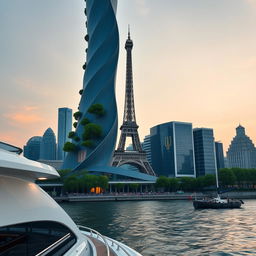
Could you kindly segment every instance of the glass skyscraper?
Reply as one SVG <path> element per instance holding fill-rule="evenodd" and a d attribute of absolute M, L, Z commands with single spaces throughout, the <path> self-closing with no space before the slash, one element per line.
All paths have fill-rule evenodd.
<path fill-rule="evenodd" d="M 45 132 L 42 139 L 40 147 L 40 159 L 45 160 L 56 160 L 56 138 L 54 133 L 52 129 L 50 128 L 48 128 Z"/>
<path fill-rule="evenodd" d="M 66 108 L 59 108 L 58 111 L 58 147 L 57 158 L 58 160 L 62 160 L 65 158 L 66 154 L 67 153 L 63 151 L 63 147 L 65 143 L 66 142 L 71 140 L 67 138 L 69 133 L 72 129 L 72 109 Z"/>
<path fill-rule="evenodd" d="M 215 148 L 216 158 L 217 168 L 218 170 L 224 168 L 225 168 L 224 156 L 223 149 L 223 144 L 220 142 L 215 142 Z"/>
<path fill-rule="evenodd" d="M 148 162 L 152 165 L 151 149 L 151 142 L 150 135 L 148 135 L 144 137 L 144 140 L 142 144 L 142 148 L 146 153 L 147 158 Z"/>
<path fill-rule="evenodd" d="M 43 138 L 39 136 L 35 136 L 31 138 L 30 138 L 24 147 L 24 156 L 29 159 L 31 160 L 35 160 L 35 161 L 39 159 L 40 157 L 40 148 L 42 139 Z"/>
<path fill-rule="evenodd" d="M 195 171 L 194 150 L 193 141 L 192 124 L 183 122 L 170 122 L 161 124 L 151 128 L 150 130 L 151 150 L 152 166 L 157 175 L 164 175 L 170 177 L 181 177 L 186 176 L 191 177 L 195 177 Z"/>
<path fill-rule="evenodd" d="M 215 145 L 213 132 L 213 129 L 205 128 L 197 128 L 193 130 L 194 142 L 195 160 L 196 168 L 196 172 L 197 176 L 203 176 L 209 174 L 216 174 L 216 166 Z"/>
<path fill-rule="evenodd" d="M 240 125 L 236 128 L 236 136 L 234 137 L 228 150 L 227 153 L 228 164 L 229 168 L 235 167 L 242 168 L 256 168 L 256 150 L 254 145 L 250 138 L 245 134 L 245 128 Z"/>

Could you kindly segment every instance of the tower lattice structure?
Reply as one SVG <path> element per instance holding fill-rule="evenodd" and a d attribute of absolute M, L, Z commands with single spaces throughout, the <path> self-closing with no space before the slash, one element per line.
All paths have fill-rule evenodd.
<path fill-rule="evenodd" d="M 123 123 L 120 128 L 121 134 L 117 150 L 114 151 L 112 166 L 117 167 L 127 164 L 134 166 L 138 168 L 140 172 L 151 175 L 156 175 L 152 168 L 147 159 L 145 150 L 143 151 L 140 141 L 138 131 L 138 126 L 136 121 L 134 101 L 133 83 L 132 60 L 132 54 L 133 42 L 130 37 L 130 31 L 128 31 L 128 38 L 125 44 L 125 48 L 127 52 L 126 67 L 126 84 L 125 105 L 124 110 Z M 133 151 L 125 151 L 126 138 L 131 136 Z"/>

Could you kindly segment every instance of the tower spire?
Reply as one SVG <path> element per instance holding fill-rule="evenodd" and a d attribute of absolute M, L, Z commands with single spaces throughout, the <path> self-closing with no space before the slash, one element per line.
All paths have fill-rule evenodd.
<path fill-rule="evenodd" d="M 138 126 L 136 122 L 134 100 L 133 83 L 132 60 L 132 54 L 133 42 L 130 37 L 130 26 L 128 26 L 128 39 L 126 40 L 125 47 L 127 53 L 126 60 L 126 80 L 125 103 L 123 121 L 123 123 L 120 129 L 121 130 L 121 134 L 118 146 L 116 151 L 114 152 L 112 166 L 120 166 L 124 164 L 131 164 L 137 166 L 140 172 L 156 176 L 146 157 L 146 152 L 142 148 L 139 137 L 138 130 Z M 125 148 L 126 140 L 127 136 L 132 139 L 132 143 L 133 153 L 127 152 Z"/>
<path fill-rule="evenodd" d="M 130 41 L 130 24 L 128 24 L 128 38 Z"/>

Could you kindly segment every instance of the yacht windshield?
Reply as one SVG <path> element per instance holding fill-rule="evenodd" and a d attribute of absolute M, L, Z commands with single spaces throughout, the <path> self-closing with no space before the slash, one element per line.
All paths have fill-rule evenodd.
<path fill-rule="evenodd" d="M 46 255 L 48 256 L 53 255 L 55 256 L 62 255 L 72 247 L 76 242 L 76 238 L 74 234 L 65 226 L 59 223 L 48 221 L 40 221 L 38 222 L 32 222 L 2 227 L 0 227 L 0 256 L 18 256 L 22 255 L 31 256 L 41 256 Z"/>

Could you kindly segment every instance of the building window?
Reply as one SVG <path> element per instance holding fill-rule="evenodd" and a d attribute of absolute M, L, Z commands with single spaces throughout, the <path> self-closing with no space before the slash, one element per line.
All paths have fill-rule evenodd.
<path fill-rule="evenodd" d="M 78 161 L 79 163 L 83 162 L 86 158 L 86 151 L 84 150 L 80 150 L 78 153 Z"/>

